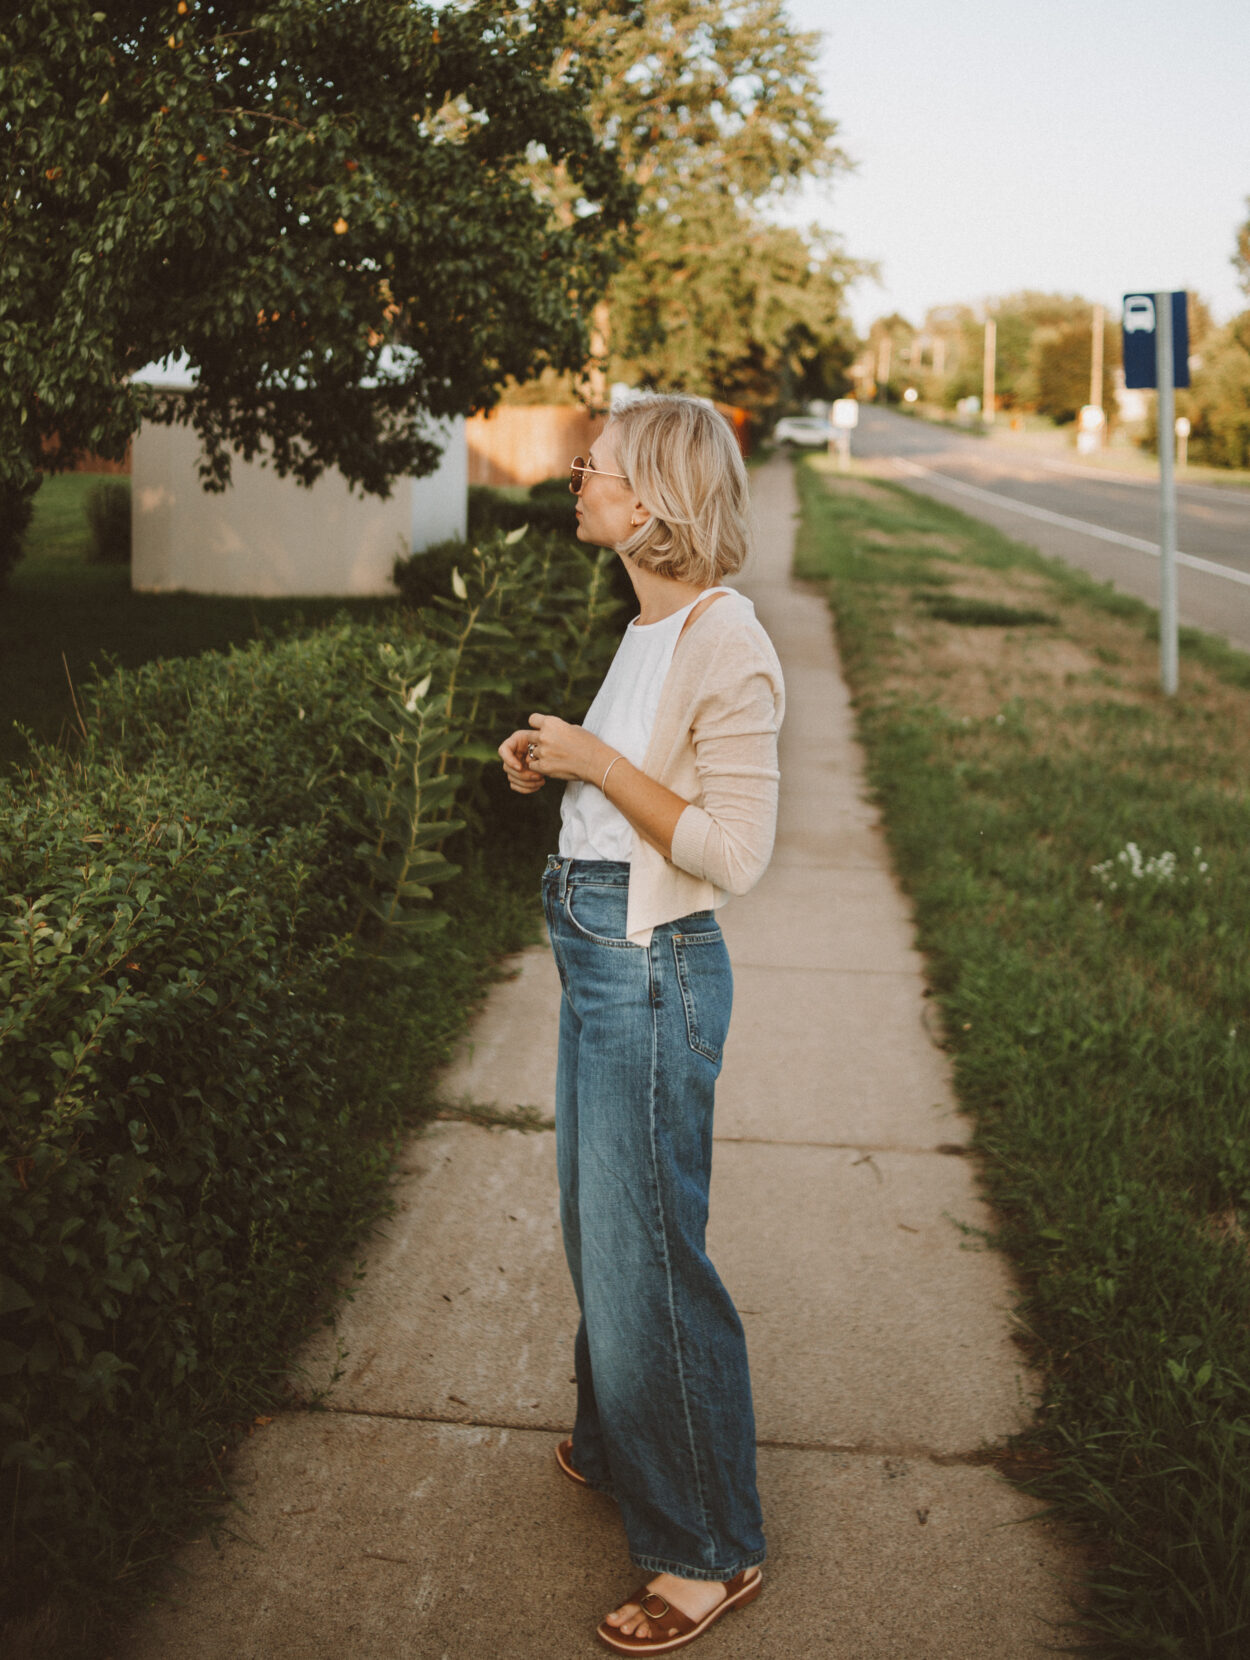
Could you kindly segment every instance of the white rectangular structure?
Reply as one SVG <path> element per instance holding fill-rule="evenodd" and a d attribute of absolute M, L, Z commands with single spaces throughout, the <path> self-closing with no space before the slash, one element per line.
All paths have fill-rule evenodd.
<path fill-rule="evenodd" d="M 388 500 L 352 493 L 338 470 L 328 472 L 310 488 L 277 476 L 271 468 L 233 458 L 231 487 L 220 493 L 205 492 L 198 476 L 199 440 L 193 428 L 145 423 L 135 437 L 132 452 L 132 587 L 145 592 L 183 591 L 263 597 L 382 596 L 395 593 L 391 573 L 395 559 L 467 531 L 467 445 L 463 418 L 443 424 L 446 442 L 439 469 L 429 477 L 397 479 Z"/>

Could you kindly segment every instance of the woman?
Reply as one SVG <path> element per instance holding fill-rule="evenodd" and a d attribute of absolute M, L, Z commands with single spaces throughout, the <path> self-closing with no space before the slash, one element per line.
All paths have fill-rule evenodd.
<path fill-rule="evenodd" d="M 565 1250 L 582 1315 L 574 1349 L 579 1404 L 573 1436 L 556 1450 L 563 1473 L 618 1500 L 633 1561 L 652 1578 L 598 1626 L 599 1637 L 620 1653 L 667 1653 L 699 1637 L 720 1615 L 759 1596 L 764 1545 L 755 1479 L 754 1425 L 744 1336 L 735 1308 L 703 1249 L 711 1162 L 713 1093 L 730 1016 L 733 977 L 713 907 L 754 885 L 770 858 L 775 827 L 783 688 L 779 663 L 749 601 L 718 583 L 741 566 L 748 549 L 746 474 L 732 430 L 712 408 L 691 398 L 648 395 L 617 410 L 572 479 L 579 539 L 620 553 L 640 605 L 583 726 L 540 712 L 499 747 L 511 788 L 524 794 L 565 779 L 559 854 L 549 857 L 543 883 L 547 921 L 563 988 L 557 1079 L 557 1150 Z"/>

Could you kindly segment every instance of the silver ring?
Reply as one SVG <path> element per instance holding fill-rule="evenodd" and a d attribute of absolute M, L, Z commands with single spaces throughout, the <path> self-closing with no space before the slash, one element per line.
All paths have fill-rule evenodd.
<path fill-rule="evenodd" d="M 527 759 L 532 761 L 537 758 L 536 745 L 532 742 L 527 745 Z"/>

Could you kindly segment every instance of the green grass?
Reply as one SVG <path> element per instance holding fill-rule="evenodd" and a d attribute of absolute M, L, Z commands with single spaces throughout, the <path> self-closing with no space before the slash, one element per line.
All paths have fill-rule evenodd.
<path fill-rule="evenodd" d="M 79 686 L 97 665 L 136 666 L 160 656 L 189 656 L 345 613 L 355 616 L 380 615 L 396 602 L 389 600 L 256 599 L 188 594 L 139 594 L 131 591 L 129 568 L 88 562 L 85 499 L 99 479 L 86 474 L 50 476 L 39 490 L 25 552 L 0 599 L 0 765 L 24 759 L 28 747 L 14 723 L 29 728 L 37 738 L 54 741 L 75 723 L 68 677 Z"/>
<path fill-rule="evenodd" d="M 1043 1409 L 1014 1451 L 1033 1472 L 1029 1490 L 1085 1531 L 1093 1565 L 1083 1627 L 1095 1655 L 1233 1658 L 1250 1652 L 1250 963 L 1250 890 L 1244 853 L 1250 839 L 1250 658 L 1194 634 L 1183 640 L 1180 697 L 1162 697 L 1149 610 L 947 508 L 892 486 L 847 486 L 811 459 L 799 469 L 804 507 L 798 574 L 827 582 L 868 759 L 898 870 L 915 903 L 919 935 L 944 1018 L 960 1100 L 973 1117 L 1000 1244 L 1018 1267 L 1019 1321 L 1044 1379 Z M 1058 624 L 997 627 L 933 607 L 935 589 L 942 600 L 1047 612 Z"/>

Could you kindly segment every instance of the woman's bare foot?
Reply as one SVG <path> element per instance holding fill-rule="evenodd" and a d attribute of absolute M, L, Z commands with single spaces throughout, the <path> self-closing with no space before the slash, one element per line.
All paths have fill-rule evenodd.
<path fill-rule="evenodd" d="M 648 1591 L 698 1623 L 727 1596 L 725 1584 L 715 1581 L 688 1579 L 662 1573 L 648 1583 Z M 665 1634 L 663 1614 L 649 1618 L 636 1602 L 629 1602 L 606 1616 L 606 1623 L 624 1634 L 646 1639 Z"/>

